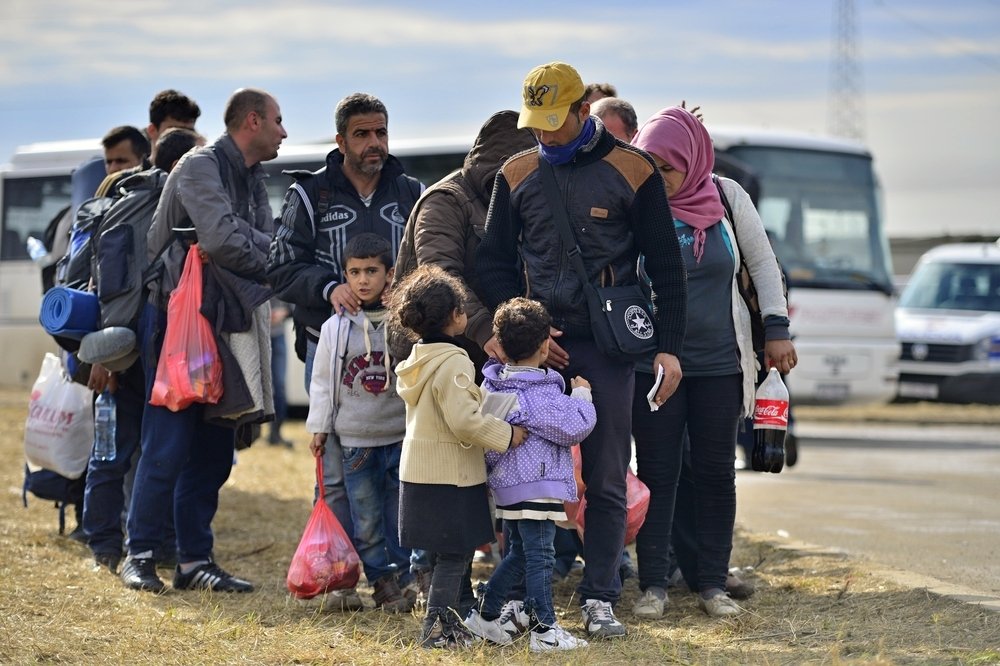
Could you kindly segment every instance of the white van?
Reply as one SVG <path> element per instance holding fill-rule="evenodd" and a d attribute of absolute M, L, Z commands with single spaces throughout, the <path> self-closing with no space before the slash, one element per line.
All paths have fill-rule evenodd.
<path fill-rule="evenodd" d="M 928 251 L 921 257 L 900 299 L 896 314 L 896 324 L 901 345 L 899 398 L 950 402 L 1000 404 L 1000 243 L 962 243 L 942 245 Z"/>

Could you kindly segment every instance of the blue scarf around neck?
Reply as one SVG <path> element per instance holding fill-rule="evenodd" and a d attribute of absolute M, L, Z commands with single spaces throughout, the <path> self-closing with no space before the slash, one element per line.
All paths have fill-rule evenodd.
<path fill-rule="evenodd" d="M 576 139 L 568 144 L 561 146 L 549 146 L 539 143 L 540 148 L 540 152 L 543 158 L 552 165 L 562 165 L 571 161 L 579 149 L 590 141 L 593 137 L 596 131 L 596 124 L 592 117 L 588 117 L 585 121 L 580 133 Z"/>

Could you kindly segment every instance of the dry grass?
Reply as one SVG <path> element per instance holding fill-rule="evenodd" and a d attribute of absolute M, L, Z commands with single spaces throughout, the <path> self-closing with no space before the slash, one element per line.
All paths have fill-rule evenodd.
<path fill-rule="evenodd" d="M 238 596 L 170 592 L 161 596 L 129 591 L 105 571 L 92 569 L 85 547 L 56 534 L 56 512 L 45 502 L 29 499 L 28 509 L 20 507 L 21 443 L 26 402 L 25 392 L 0 392 L 0 457 L 8 461 L 0 470 L 0 486 L 4 491 L 0 517 L 0 663 L 310 664 L 529 663 L 620 664 L 802 664 L 1000 663 L 1000 615 L 889 584 L 866 572 L 862 564 L 837 555 L 804 554 L 779 550 L 750 535 L 740 535 L 733 564 L 754 567 L 760 592 L 746 604 L 750 612 L 734 621 L 714 621 L 699 612 L 691 595 L 676 594 L 663 621 L 633 621 L 629 611 L 637 593 L 634 580 L 627 584 L 620 615 L 630 626 L 630 637 L 617 642 L 603 642 L 573 653 L 539 656 L 530 653 L 524 640 L 509 648 L 482 647 L 463 653 L 429 653 L 413 645 L 420 625 L 418 616 L 388 617 L 376 612 L 349 614 L 329 612 L 319 600 L 301 602 L 291 599 L 284 590 L 284 575 L 309 511 L 313 475 L 300 423 L 288 429 L 299 444 L 294 452 L 259 445 L 242 454 L 222 497 L 216 528 L 218 558 L 227 568 L 258 583 L 257 593 Z M 574 579 L 555 588 L 564 624 L 576 633 L 580 627 L 572 597 Z"/>

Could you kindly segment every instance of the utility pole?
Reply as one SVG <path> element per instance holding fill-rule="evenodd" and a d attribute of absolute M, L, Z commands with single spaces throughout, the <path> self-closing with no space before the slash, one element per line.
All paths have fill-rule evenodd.
<path fill-rule="evenodd" d="M 834 20 L 835 28 L 831 58 L 830 85 L 828 100 L 828 130 L 832 135 L 860 140 L 864 140 L 864 117 L 861 66 L 858 56 L 857 24 L 854 0 L 834 0 Z"/>

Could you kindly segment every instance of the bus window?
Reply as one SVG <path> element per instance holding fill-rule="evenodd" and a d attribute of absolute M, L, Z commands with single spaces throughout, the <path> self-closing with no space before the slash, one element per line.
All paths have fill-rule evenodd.
<path fill-rule="evenodd" d="M 3 180 L 2 205 L 2 239 L 0 239 L 0 260 L 7 261 L 29 259 L 25 244 L 29 235 L 42 240 L 48 222 L 63 208 L 70 204 L 71 194 L 70 178 L 67 174 L 42 177 L 14 178 L 8 177 Z"/>
<path fill-rule="evenodd" d="M 758 210 L 771 238 L 775 252 L 788 272 L 790 286 L 804 287 L 891 290 L 891 265 L 884 243 L 875 194 L 875 185 L 870 159 L 866 156 L 817 151 L 751 146 L 738 146 L 731 149 L 738 159 L 752 167 L 760 182 L 760 198 Z"/>

